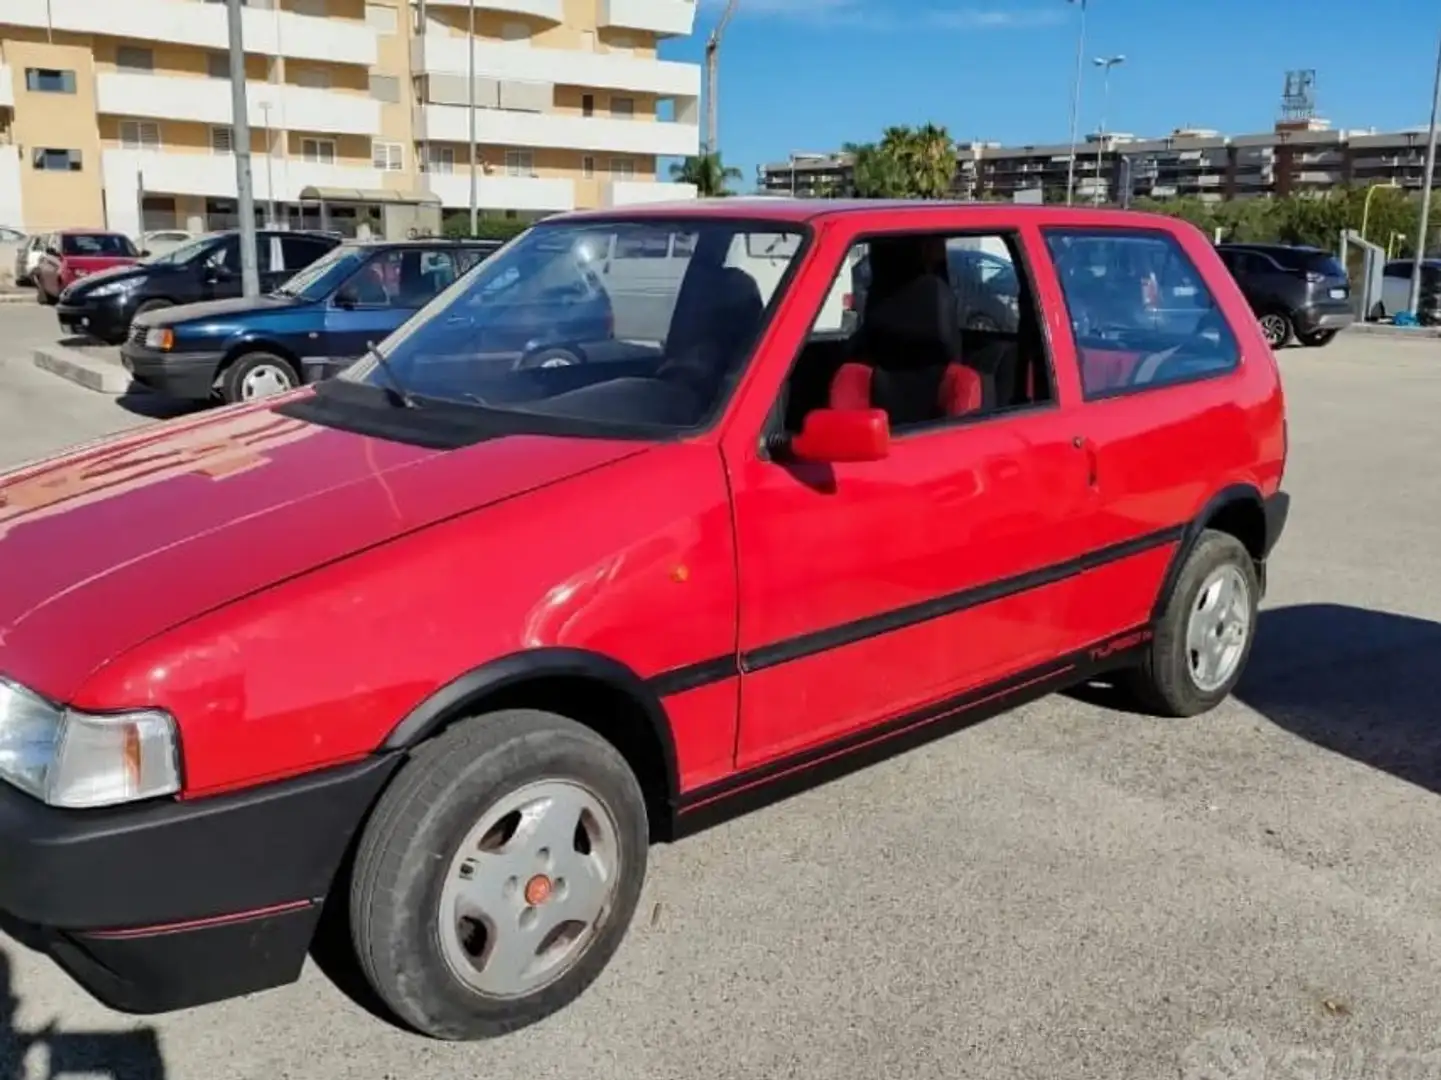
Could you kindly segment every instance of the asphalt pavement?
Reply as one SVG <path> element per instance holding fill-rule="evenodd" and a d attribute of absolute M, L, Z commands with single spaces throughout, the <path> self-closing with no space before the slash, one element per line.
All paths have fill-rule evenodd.
<path fill-rule="evenodd" d="M 611 969 L 578 1003 L 546 1022 L 500 1041 L 462 1046 L 429 1042 L 380 1023 L 310 964 L 297 986 L 157 1019 L 121 1017 L 90 1001 L 49 962 L 8 941 L 0 949 L 1 1076 L 198 1080 L 452 1080 L 456 1077 L 717 1080 L 1003 1078 L 1251 1080 L 1441 1076 L 1441 804 L 1441 727 L 1434 719 L 1441 660 L 1441 467 L 1441 343 L 1350 335 L 1325 349 L 1288 349 L 1282 360 L 1291 407 L 1291 527 L 1278 548 L 1252 668 L 1236 700 L 1195 721 L 1161 722 L 1110 709 L 1103 693 L 1051 698 L 674 846 L 657 848 L 639 918 Z M 49 312 L 0 310 L 0 464 L 147 418 L 32 368 L 20 347 L 27 333 L 51 334 Z"/>

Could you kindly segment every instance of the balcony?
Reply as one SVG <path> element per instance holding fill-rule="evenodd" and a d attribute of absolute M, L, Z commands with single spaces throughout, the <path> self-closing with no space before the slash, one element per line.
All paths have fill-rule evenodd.
<path fill-rule="evenodd" d="M 147 192 L 232 199 L 237 195 L 235 161 L 231 155 L 199 153 L 170 153 L 159 151 L 106 150 L 102 156 L 102 171 L 108 206 L 119 208 L 133 207 L 140 177 Z M 273 178 L 275 200 L 294 202 L 306 186 L 375 189 L 382 187 L 381 172 L 366 166 L 309 162 L 292 158 L 268 157 L 262 153 L 252 157 L 252 172 L 255 198 L 262 201 L 271 198 L 271 182 Z"/>
<path fill-rule="evenodd" d="M 575 208 L 575 183 L 568 179 L 486 174 L 482 172 L 477 178 L 477 206 L 485 210 L 505 210 L 549 212 L 570 210 Z M 441 199 L 443 206 L 450 208 L 469 207 L 469 175 L 466 168 L 453 173 L 427 173 L 422 178 L 422 186 Z"/>
<path fill-rule="evenodd" d="M 226 80 L 195 77 L 102 72 L 97 77 L 97 111 L 103 114 L 180 120 L 222 125 L 232 124 L 230 85 Z M 380 103 L 363 95 L 252 81 L 246 85 L 250 124 L 260 126 L 267 122 L 263 105 L 269 103 L 269 121 L 277 129 L 291 129 L 332 134 L 377 135 L 380 131 Z"/>
<path fill-rule="evenodd" d="M 691 200 L 697 198 L 697 189 L 693 184 L 642 180 L 616 181 L 604 182 L 601 191 L 602 205 L 609 207 L 661 202 Z"/>
<path fill-rule="evenodd" d="M 587 117 L 565 114 L 476 109 L 476 139 L 480 144 L 615 152 L 641 155 L 694 156 L 699 152 L 699 126 L 684 123 Z M 459 106 L 427 105 L 417 109 L 416 138 L 442 142 L 468 143 L 468 109 Z"/>
<path fill-rule="evenodd" d="M 56 31 L 170 42 L 223 51 L 228 49 L 227 15 L 225 5 L 187 0 L 131 0 L 103 3 L 92 0 L 5 0 L 4 23 L 45 30 L 49 7 L 49 25 Z M 377 33 L 363 22 L 301 15 L 284 11 L 248 7 L 243 10 L 244 43 L 247 52 L 371 66 L 377 62 Z"/>
<path fill-rule="evenodd" d="M 495 80 L 510 80 L 636 91 L 666 97 L 698 99 L 700 92 L 700 69 L 698 65 L 634 57 L 630 55 L 531 47 L 523 44 L 478 40 L 475 44 L 475 68 L 478 76 Z M 466 37 L 429 33 L 412 39 L 412 63 L 415 73 L 465 75 L 468 62 Z"/>
<path fill-rule="evenodd" d="M 479 10 L 526 15 L 557 23 L 564 22 L 563 0 L 476 0 L 475 6 Z M 428 6 L 437 7 L 468 8 L 470 0 L 428 0 Z M 412 4 L 418 6 L 418 0 L 412 0 Z"/>
<path fill-rule="evenodd" d="M 15 102 L 14 95 L 14 89 L 12 80 L 13 74 L 12 69 L 6 65 L 0 63 L 0 107 L 14 107 Z"/>
<path fill-rule="evenodd" d="M 600 0 L 598 7 L 598 24 L 603 27 L 643 30 L 662 36 L 689 36 L 693 31 L 697 5 L 695 0 Z"/>

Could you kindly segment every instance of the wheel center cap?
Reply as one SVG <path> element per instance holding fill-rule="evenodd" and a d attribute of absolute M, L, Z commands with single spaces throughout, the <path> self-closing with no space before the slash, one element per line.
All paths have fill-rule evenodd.
<path fill-rule="evenodd" d="M 533 907 L 542 905 L 549 899 L 553 888 L 550 878 L 545 875 L 534 875 L 526 884 L 524 891 L 524 898 L 527 904 Z"/>

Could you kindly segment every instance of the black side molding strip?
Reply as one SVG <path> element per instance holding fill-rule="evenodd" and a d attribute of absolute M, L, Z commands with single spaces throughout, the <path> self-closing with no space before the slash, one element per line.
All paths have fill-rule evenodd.
<path fill-rule="evenodd" d="M 910 627 L 1056 583 L 1088 571 L 1182 540 L 1186 532 L 1186 526 L 1173 526 L 1103 548 L 1074 559 L 871 616 L 760 647 L 740 655 L 711 658 L 652 676 L 646 683 L 657 696 L 663 697 L 698 688 L 742 673 L 756 672 Z"/>
<path fill-rule="evenodd" d="M 1074 653 L 987 686 L 974 689 L 791 756 L 759 766 L 684 794 L 678 802 L 674 837 L 687 836 L 949 734 L 1134 661 L 1154 635 L 1150 624 L 1119 634 Z"/>

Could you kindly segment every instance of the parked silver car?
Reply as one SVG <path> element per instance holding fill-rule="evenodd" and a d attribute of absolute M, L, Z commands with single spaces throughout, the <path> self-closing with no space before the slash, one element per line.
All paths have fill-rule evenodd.
<path fill-rule="evenodd" d="M 19 286 L 28 285 L 33 282 L 33 274 L 44 252 L 45 235 L 32 235 L 22 239 L 16 250 L 14 273 L 15 284 Z"/>

